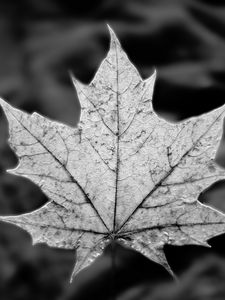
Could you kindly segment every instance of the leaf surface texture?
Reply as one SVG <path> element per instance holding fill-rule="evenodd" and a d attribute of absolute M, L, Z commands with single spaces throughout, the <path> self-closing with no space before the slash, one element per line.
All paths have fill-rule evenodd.
<path fill-rule="evenodd" d="M 31 115 L 14 108 L 1 99 L 0 103 L 6 115 L 9 125 L 9 143 L 19 158 L 19 165 L 11 173 L 28 178 L 40 187 L 50 200 L 46 205 L 33 212 L 16 216 L 0 217 L 0 220 L 14 224 L 28 231 L 31 235 L 34 243 L 46 243 L 50 246 L 77 250 L 76 261 L 73 276 L 86 267 L 102 252 L 106 244 L 112 239 L 116 239 L 140 252 L 163 266 L 172 274 L 163 250 L 164 244 L 177 245 L 191 244 L 207 246 L 208 239 L 225 232 L 225 215 L 211 207 L 201 204 L 197 199 L 200 193 L 213 183 L 224 178 L 225 171 L 213 161 L 221 139 L 225 105 L 208 113 L 174 124 L 167 122 L 158 116 L 152 106 L 152 97 L 155 78 L 155 72 L 150 78 L 143 80 L 134 66 L 127 57 L 113 31 L 109 28 L 111 36 L 110 49 L 91 83 L 87 86 L 72 78 L 81 103 L 81 116 L 79 126 L 74 128 L 50 120 L 36 113 Z"/>

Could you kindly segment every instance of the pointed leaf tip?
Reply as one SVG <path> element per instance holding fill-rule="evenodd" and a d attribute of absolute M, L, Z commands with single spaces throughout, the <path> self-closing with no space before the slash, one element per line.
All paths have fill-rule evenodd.
<path fill-rule="evenodd" d="M 149 77 L 144 80 L 145 82 L 145 83 L 153 85 L 152 86 L 153 89 L 155 84 L 157 73 L 156 69 L 155 68 L 151 76 Z"/>
<path fill-rule="evenodd" d="M 78 94 L 80 90 L 81 91 L 86 87 L 88 86 L 84 84 L 76 78 L 72 72 L 70 72 L 70 77 L 75 88 Z"/>
<path fill-rule="evenodd" d="M 154 73 L 150 76 L 156 78 L 157 74 L 157 71 L 155 67 L 153 72 Z"/>
<path fill-rule="evenodd" d="M 110 44 L 111 46 L 109 47 L 112 47 L 114 43 L 115 43 L 115 44 L 120 46 L 120 43 L 117 37 L 117 36 L 111 27 L 107 24 L 108 29 L 110 34 Z"/>
<path fill-rule="evenodd" d="M 6 108 L 10 106 L 4 99 L 0 98 L 0 105 L 5 112 L 5 108 Z"/>

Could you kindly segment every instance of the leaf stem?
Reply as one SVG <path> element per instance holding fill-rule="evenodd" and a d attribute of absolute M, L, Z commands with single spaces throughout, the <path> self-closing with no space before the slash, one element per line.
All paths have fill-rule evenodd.
<path fill-rule="evenodd" d="M 112 300 L 116 300 L 116 244 L 115 240 L 112 240 L 111 245 L 111 263 L 112 261 L 111 270 L 112 268 L 111 277 L 111 292 L 110 299 Z"/>

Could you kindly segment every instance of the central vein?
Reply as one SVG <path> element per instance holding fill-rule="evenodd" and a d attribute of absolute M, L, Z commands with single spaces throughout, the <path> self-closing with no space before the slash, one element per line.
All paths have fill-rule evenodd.
<path fill-rule="evenodd" d="M 116 181 L 115 192 L 114 211 L 113 228 L 113 232 L 117 231 L 116 230 L 116 219 L 117 209 L 118 191 L 118 181 L 119 175 L 120 159 L 119 155 L 120 133 L 120 124 L 119 105 L 119 79 L 118 60 L 117 46 L 115 43 L 116 59 L 116 107 L 117 123 L 116 142 Z"/>

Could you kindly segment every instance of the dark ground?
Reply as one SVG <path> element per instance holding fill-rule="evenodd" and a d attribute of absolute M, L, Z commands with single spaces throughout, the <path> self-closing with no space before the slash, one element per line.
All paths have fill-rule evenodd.
<path fill-rule="evenodd" d="M 155 67 L 158 74 L 154 96 L 154 106 L 158 113 L 169 119 L 174 121 L 205 112 L 224 103 L 225 99 L 225 6 L 224 0 L 173 0 L 106 0 L 98 1 L 90 0 L 72 1 L 36 0 L 4 1 L 0 0 L 0 95 L 16 106 L 29 112 L 36 111 L 56 120 L 75 125 L 79 119 L 79 105 L 67 71 L 72 70 L 77 77 L 86 83 L 91 80 L 99 64 L 106 54 L 109 41 L 106 23 L 110 24 L 117 34 L 123 46 L 143 77 L 149 76 Z M 73 267 L 75 254 L 71 251 L 51 249 L 45 245 L 32 246 L 29 234 L 15 227 L 1 222 L 0 227 L 0 300 L 29 300 L 110 299 L 113 289 L 117 300 L 166 300 L 225 299 L 225 234 L 210 241 L 212 248 L 208 249 L 196 246 L 166 247 L 166 254 L 171 265 L 180 278 L 180 284 L 172 283 L 168 274 L 159 266 L 133 251 L 116 244 L 116 281 L 112 286 L 111 277 L 111 245 L 107 248 L 104 254 L 89 268 L 80 274 L 71 286 L 68 282 Z M 32 211 L 48 201 L 38 188 L 25 179 L 6 174 L 5 170 L 16 166 L 17 160 L 7 144 L 7 124 L 1 112 L 0 119 L 0 215 L 17 214 Z M 225 211 L 225 185 L 221 181 L 199 199 Z M 217 160 L 225 166 L 225 148 L 222 143 Z"/>

